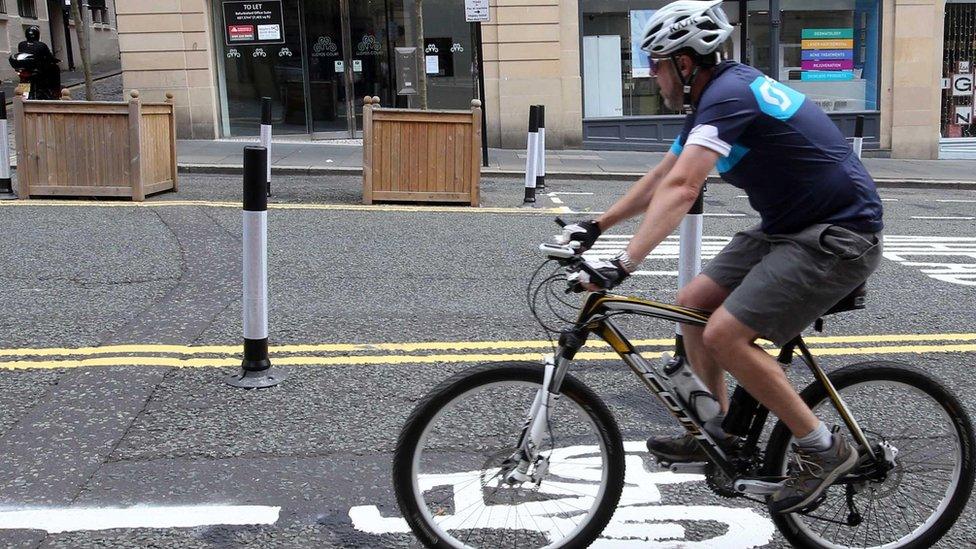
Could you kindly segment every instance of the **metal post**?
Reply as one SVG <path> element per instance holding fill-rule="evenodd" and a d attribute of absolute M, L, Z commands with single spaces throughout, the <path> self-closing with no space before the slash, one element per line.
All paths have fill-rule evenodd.
<path fill-rule="evenodd" d="M 231 386 L 246 388 L 261 388 L 273 386 L 285 379 L 286 375 L 277 371 L 272 372 L 268 352 L 267 273 L 267 203 L 266 172 L 267 152 L 263 147 L 247 146 L 244 150 L 243 207 L 243 305 L 244 357 L 241 371 L 224 379 Z"/>
<path fill-rule="evenodd" d="M 487 107 L 484 78 L 484 69 L 482 35 L 482 29 L 481 22 L 476 22 L 476 38 L 477 46 L 476 50 L 477 56 L 477 63 L 479 90 L 479 97 L 482 103 L 482 157 L 483 167 L 489 167 L 487 118 L 486 117 Z"/>
<path fill-rule="evenodd" d="M 12 189 L 11 178 L 10 155 L 10 148 L 5 91 L 0 91 L 0 158 L 0 190 L 0 200 L 7 200 L 17 198 Z"/>
<path fill-rule="evenodd" d="M 267 150 L 266 169 L 267 196 L 271 196 L 271 183 L 272 129 L 272 103 L 270 97 L 262 97 L 262 110 L 260 134 L 260 146 Z"/>
<path fill-rule="evenodd" d="M 679 231 L 679 277 L 678 284 L 679 290 L 692 281 L 699 273 L 701 269 L 701 256 L 703 221 L 703 204 L 704 188 L 696 201 L 682 221 Z M 685 356 L 681 323 L 676 324 L 675 351 L 675 356 Z"/>
<path fill-rule="evenodd" d="M 781 80 L 781 75 L 779 74 L 780 56 L 779 48 L 781 35 L 781 23 L 780 0 L 770 0 L 769 7 L 770 29 L 770 72 L 772 77 L 776 80 Z"/>
<path fill-rule="evenodd" d="M 864 126 L 865 117 L 862 115 L 857 115 L 856 118 L 853 147 L 854 151 L 859 159 L 862 155 Z"/>
<path fill-rule="evenodd" d="M 545 157 L 546 148 L 545 133 L 545 105 L 538 105 L 538 150 L 536 185 L 536 189 L 545 189 L 546 164 Z"/>
<path fill-rule="evenodd" d="M 63 27 L 65 38 L 65 48 L 67 53 L 68 71 L 74 71 L 75 67 L 72 46 L 69 19 L 70 21 L 70 7 L 65 6 L 62 13 Z"/>
<path fill-rule="evenodd" d="M 538 157 L 538 113 L 539 110 L 537 105 L 531 105 L 529 115 L 529 125 L 526 155 L 525 192 L 523 205 L 533 205 L 536 201 L 536 181 Z"/>

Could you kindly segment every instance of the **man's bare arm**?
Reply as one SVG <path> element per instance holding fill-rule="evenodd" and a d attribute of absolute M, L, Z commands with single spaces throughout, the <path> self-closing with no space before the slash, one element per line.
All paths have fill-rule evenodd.
<path fill-rule="evenodd" d="M 603 232 L 622 221 L 636 216 L 646 211 L 653 195 L 660 182 L 664 179 L 674 166 L 678 157 L 669 151 L 662 161 L 650 170 L 635 183 L 624 196 L 619 199 L 616 203 L 597 219 L 600 228 Z"/>
<path fill-rule="evenodd" d="M 658 185 L 646 210 L 646 214 L 637 231 L 627 247 L 627 253 L 635 264 L 640 262 L 672 232 L 676 229 L 686 214 L 697 199 L 706 178 L 716 164 L 720 156 L 717 152 L 698 145 L 690 145 L 685 147 L 674 166 Z"/>

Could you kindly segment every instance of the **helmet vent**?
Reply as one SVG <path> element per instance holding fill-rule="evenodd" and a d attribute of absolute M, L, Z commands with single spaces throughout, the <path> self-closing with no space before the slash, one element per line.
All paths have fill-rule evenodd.
<path fill-rule="evenodd" d="M 677 40 L 687 35 L 690 31 L 686 29 L 683 29 L 678 31 L 671 34 L 668 38 L 672 40 Z"/>

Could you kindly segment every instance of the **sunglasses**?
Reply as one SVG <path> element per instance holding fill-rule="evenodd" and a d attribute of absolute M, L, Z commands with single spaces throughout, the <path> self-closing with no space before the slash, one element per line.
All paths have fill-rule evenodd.
<path fill-rule="evenodd" d="M 650 74 L 655 77 L 657 76 L 660 69 L 661 65 L 664 60 L 660 59 L 656 59 L 652 57 L 648 57 L 649 62 Z"/>

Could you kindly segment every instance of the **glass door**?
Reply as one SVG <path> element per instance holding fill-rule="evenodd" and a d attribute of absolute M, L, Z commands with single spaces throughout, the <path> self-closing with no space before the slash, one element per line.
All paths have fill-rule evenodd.
<path fill-rule="evenodd" d="M 387 0 L 354 0 L 347 3 L 349 11 L 349 37 L 351 46 L 350 59 L 353 90 L 349 108 L 355 113 L 354 131 L 362 131 L 363 96 L 378 96 L 383 106 L 392 106 L 390 102 L 392 97 L 390 79 L 393 68 L 390 62 L 387 26 Z"/>
<path fill-rule="evenodd" d="M 311 117 L 311 133 L 324 137 L 347 137 L 349 133 L 347 114 L 348 105 L 345 86 L 345 68 L 347 53 L 343 45 L 341 8 L 339 0 L 305 0 L 305 21 L 306 41 L 308 52 L 308 74 L 309 102 Z"/>
<path fill-rule="evenodd" d="M 387 23 L 387 0 L 305 0 L 305 28 L 308 53 L 308 93 L 311 115 L 311 132 L 317 137 L 352 137 L 361 129 L 363 97 L 367 95 L 380 97 L 383 104 L 390 107 L 390 71 Z"/>

